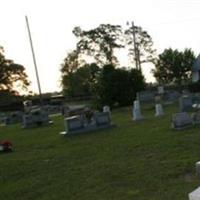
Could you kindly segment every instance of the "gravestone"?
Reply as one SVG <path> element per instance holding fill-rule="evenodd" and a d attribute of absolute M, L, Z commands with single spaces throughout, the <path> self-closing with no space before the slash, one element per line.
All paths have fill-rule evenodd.
<path fill-rule="evenodd" d="M 200 161 L 196 162 L 195 166 L 196 168 L 196 174 L 199 175 L 200 175 Z"/>
<path fill-rule="evenodd" d="M 164 113 L 163 109 L 162 104 L 156 104 L 155 107 L 155 116 L 158 117 L 165 115 L 164 114 Z"/>
<path fill-rule="evenodd" d="M 108 106 L 104 106 L 103 108 L 103 112 L 108 112 L 110 116 L 111 114 L 110 107 Z"/>
<path fill-rule="evenodd" d="M 7 125 L 18 123 L 22 122 L 23 114 L 21 111 L 15 111 L 17 112 L 12 112 L 7 114 L 4 119 L 4 123 Z"/>
<path fill-rule="evenodd" d="M 101 113 L 96 113 L 94 117 L 96 122 L 96 125 L 99 126 L 106 126 L 111 124 L 110 116 L 108 112 L 105 112 Z"/>
<path fill-rule="evenodd" d="M 33 104 L 32 106 L 32 101 L 31 100 L 27 100 L 23 102 L 24 107 L 24 111 L 25 113 L 29 113 L 31 111 Z"/>
<path fill-rule="evenodd" d="M 49 115 L 60 114 L 62 110 L 61 106 L 57 105 L 45 105 L 44 107 L 44 111 L 45 109 L 47 111 Z"/>
<path fill-rule="evenodd" d="M 194 123 L 195 124 L 199 124 L 200 122 L 200 110 L 197 111 L 192 114 L 192 119 Z"/>
<path fill-rule="evenodd" d="M 189 200 L 200 200 L 200 187 L 197 188 L 197 189 L 190 193 L 189 194 Z"/>
<path fill-rule="evenodd" d="M 158 86 L 158 94 L 163 95 L 164 93 L 164 87 L 162 86 Z"/>
<path fill-rule="evenodd" d="M 143 117 L 141 113 L 140 107 L 140 103 L 139 100 L 135 100 L 134 102 L 133 109 L 133 120 L 137 121 L 143 119 Z"/>
<path fill-rule="evenodd" d="M 52 122 L 49 118 L 48 112 L 42 109 L 38 109 L 34 110 L 30 111 L 32 112 L 26 113 L 24 114 L 23 119 L 22 127 L 25 128 L 37 127 L 42 125 L 51 124 L 52 124 Z"/>
<path fill-rule="evenodd" d="M 65 128 L 66 132 L 70 133 L 74 133 L 73 132 L 84 128 L 84 123 L 83 119 L 79 116 L 73 116 L 71 117 L 65 118 Z"/>
<path fill-rule="evenodd" d="M 111 128 L 115 126 L 116 125 L 111 124 L 110 116 L 108 112 L 104 112 L 100 113 L 95 113 L 89 124 L 88 121 L 85 117 L 81 116 L 76 116 L 65 118 L 64 122 L 65 124 L 65 131 L 60 133 L 61 134 L 66 135 L 82 133 L 94 131 L 102 129 Z"/>
<path fill-rule="evenodd" d="M 179 130 L 190 126 L 194 124 L 193 123 L 192 119 L 188 113 L 186 112 L 179 112 L 181 113 L 176 113 L 172 115 L 172 128 Z"/>
<path fill-rule="evenodd" d="M 179 100 L 179 104 L 180 112 L 185 112 L 191 109 L 192 107 L 192 103 L 193 105 L 192 101 L 192 97 L 188 95 L 184 95 L 180 97 Z"/>
<path fill-rule="evenodd" d="M 81 105 L 67 106 L 65 105 L 63 108 L 64 115 L 65 117 L 69 117 L 79 115 L 83 115 L 84 112 L 86 108 L 86 105 Z"/>
<path fill-rule="evenodd" d="M 138 93 L 137 101 L 138 100 L 140 100 L 140 102 L 153 102 L 154 98 L 156 94 L 156 91 L 150 91 L 146 90 L 148 91 L 142 91 Z"/>
<path fill-rule="evenodd" d="M 168 102 L 173 102 L 178 100 L 180 96 L 180 93 L 178 91 L 174 90 L 167 90 L 166 92 L 165 90 L 164 96 L 164 100 Z"/>

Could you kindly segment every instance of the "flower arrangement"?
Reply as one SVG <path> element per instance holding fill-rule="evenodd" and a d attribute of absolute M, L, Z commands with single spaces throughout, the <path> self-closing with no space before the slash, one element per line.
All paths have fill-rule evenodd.
<path fill-rule="evenodd" d="M 91 123 L 93 115 L 94 114 L 92 110 L 88 108 L 87 109 L 86 108 L 84 112 L 87 122 L 90 123 Z"/>
<path fill-rule="evenodd" d="M 13 147 L 12 143 L 8 140 L 2 140 L 4 141 L 0 141 L 0 150 L 3 151 L 7 152 L 12 151 L 12 147 Z"/>

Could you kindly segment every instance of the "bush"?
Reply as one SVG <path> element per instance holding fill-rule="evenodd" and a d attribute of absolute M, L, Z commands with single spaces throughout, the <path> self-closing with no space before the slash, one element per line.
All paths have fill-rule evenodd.
<path fill-rule="evenodd" d="M 110 65 L 105 65 L 103 68 L 99 77 L 98 83 L 96 85 L 95 95 L 94 95 L 96 103 L 97 103 L 98 107 L 102 107 L 104 105 L 108 105 L 111 107 L 122 106 L 131 105 L 136 96 L 136 93 L 144 89 L 145 85 L 144 78 L 139 70 L 135 69 L 127 70 L 129 69 L 123 68 L 114 68 L 114 66 Z"/>
<path fill-rule="evenodd" d="M 200 82 L 194 82 L 196 83 L 192 83 L 188 85 L 188 88 L 191 93 L 195 93 L 200 92 Z"/>

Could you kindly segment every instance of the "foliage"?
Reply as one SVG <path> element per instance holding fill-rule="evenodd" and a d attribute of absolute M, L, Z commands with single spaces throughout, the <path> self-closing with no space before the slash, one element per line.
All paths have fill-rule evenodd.
<path fill-rule="evenodd" d="M 92 94 L 93 88 L 96 83 L 97 75 L 98 77 L 99 67 L 94 63 L 90 64 L 86 64 L 83 66 L 79 68 L 73 69 L 70 73 L 63 75 L 63 84 L 64 90 L 66 95 L 70 97 L 87 96 L 91 96 Z"/>
<path fill-rule="evenodd" d="M 132 27 L 132 26 L 126 30 L 125 31 L 126 42 L 126 46 L 128 49 L 129 53 L 129 57 L 130 57 L 132 62 L 137 66 L 137 63 L 139 68 L 141 71 L 141 65 L 144 63 L 154 63 L 155 61 L 156 55 L 156 51 L 153 46 L 153 42 L 151 37 L 148 33 L 148 32 L 142 29 L 141 27 L 137 26 Z M 134 44 L 134 34 L 135 36 L 135 47 Z M 133 29 L 134 27 L 134 31 Z"/>
<path fill-rule="evenodd" d="M 188 86 L 189 91 L 192 93 L 199 93 L 200 91 L 200 82 L 196 82 L 194 83 L 190 83 Z"/>
<path fill-rule="evenodd" d="M 86 31 L 83 30 L 79 27 L 75 27 L 73 31 L 75 35 L 79 40 L 77 44 L 77 47 L 80 52 L 87 55 L 91 56 L 96 60 L 97 64 L 103 65 L 107 64 L 111 64 L 116 65 L 117 61 L 118 62 L 117 58 L 114 54 L 114 49 L 118 49 L 123 47 L 122 40 L 123 40 L 121 26 L 117 25 L 105 24 L 101 24 L 96 28 Z"/>
<path fill-rule="evenodd" d="M 115 54 L 115 50 L 123 50 L 127 47 L 132 61 L 137 57 L 138 59 L 139 69 L 141 69 L 141 65 L 146 62 L 150 62 L 154 63 L 155 59 L 155 50 L 153 47 L 153 42 L 151 36 L 145 31 L 140 27 L 134 25 L 135 35 L 135 47 L 133 41 L 133 28 L 131 27 L 124 31 L 120 25 L 102 24 L 96 28 L 86 31 L 83 30 L 79 27 L 75 27 L 73 31 L 75 35 L 79 40 L 77 44 L 78 51 L 82 54 L 88 55 L 94 58 L 98 64 L 102 66 L 108 64 L 116 66 L 118 63 L 118 59 Z M 135 51 L 137 52 L 137 56 L 135 55 Z"/>
<path fill-rule="evenodd" d="M 77 51 L 75 50 L 73 51 L 68 53 L 63 62 L 61 65 L 61 85 L 63 88 L 63 90 L 65 90 L 70 87 L 70 78 L 73 72 L 75 72 L 77 70 L 79 63 L 79 55 Z"/>
<path fill-rule="evenodd" d="M 195 56 L 192 50 L 190 49 L 186 49 L 182 52 L 177 50 L 177 49 L 174 50 L 170 48 L 169 49 L 165 49 L 158 57 L 158 59 L 155 66 L 156 67 L 153 71 L 155 77 L 159 83 L 164 84 L 176 84 L 178 85 L 185 84 L 191 81 L 191 72 L 192 66 L 195 60 Z"/>
<path fill-rule="evenodd" d="M 143 90 L 145 86 L 144 78 L 139 70 L 135 69 L 128 70 L 125 68 L 117 68 L 115 69 L 113 65 L 105 65 L 103 68 L 99 78 L 98 84 L 96 86 L 95 95 L 96 101 L 99 106 L 107 105 L 111 106 L 111 107 L 116 105 L 120 106 L 129 105 L 131 104 L 135 97 L 137 92 Z"/>
<path fill-rule="evenodd" d="M 13 91 L 16 93 L 18 93 L 16 87 L 21 90 L 27 90 L 29 83 L 27 79 L 27 75 L 26 75 L 24 66 L 14 63 L 14 61 L 9 59 L 6 59 L 4 55 L 4 51 L 2 47 L 0 49 L 0 91 L 4 91 L 3 90 L 11 92 Z"/>

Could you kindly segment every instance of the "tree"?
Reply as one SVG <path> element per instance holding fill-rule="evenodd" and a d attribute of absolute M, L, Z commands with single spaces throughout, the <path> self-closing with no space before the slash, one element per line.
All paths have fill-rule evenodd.
<path fill-rule="evenodd" d="M 72 50 L 74 51 L 69 52 L 61 65 L 61 85 L 63 89 L 64 93 L 65 92 L 74 86 L 70 85 L 72 84 L 72 81 L 71 81 L 73 73 L 76 71 L 77 71 L 78 67 L 82 64 L 83 61 L 79 59 L 79 52 L 76 50 Z"/>
<path fill-rule="evenodd" d="M 62 76 L 62 86 L 64 91 L 67 96 L 71 97 L 90 96 L 92 95 L 92 91 L 96 83 L 97 75 L 98 77 L 99 68 L 95 63 L 89 64 L 83 64 L 85 65 L 79 67 L 78 57 L 74 55 L 74 51 L 73 54 L 69 54 L 69 57 L 65 59 L 65 64 L 62 65 L 62 70 L 61 68 Z"/>
<path fill-rule="evenodd" d="M 88 31 L 84 31 L 79 27 L 75 27 L 73 31 L 75 35 L 79 40 L 77 46 L 78 50 L 82 53 L 83 53 L 92 57 L 96 60 L 97 64 L 103 65 L 108 64 L 116 65 L 118 61 L 116 56 L 114 54 L 115 49 L 118 49 L 123 47 L 123 36 L 121 28 L 122 27 L 118 25 L 102 24 L 96 28 L 92 29 Z"/>
<path fill-rule="evenodd" d="M 0 47 L 0 91 L 6 91 L 12 93 L 18 94 L 18 93 L 17 89 L 22 90 L 27 90 L 27 88 L 29 84 L 29 82 L 26 75 L 24 66 L 14 63 L 14 61 L 9 59 L 6 59 L 4 55 L 4 51 L 3 47 Z"/>
<path fill-rule="evenodd" d="M 153 70 L 153 73 L 157 81 L 161 84 L 174 84 L 181 85 L 190 82 L 191 78 L 191 73 L 192 65 L 194 64 L 195 58 L 194 52 L 190 49 L 186 49 L 182 52 L 177 50 L 177 49 L 174 50 L 170 48 L 169 49 L 165 49 L 158 57 L 158 59 L 155 66 L 155 70 Z"/>
<path fill-rule="evenodd" d="M 134 69 L 128 70 L 125 68 L 116 68 L 115 70 L 115 67 L 111 65 L 105 65 L 102 70 L 100 75 L 99 78 L 98 85 L 97 83 L 94 97 L 95 96 L 96 101 L 99 106 L 107 105 L 111 106 L 111 107 L 116 105 L 121 106 L 130 105 L 135 98 L 137 92 L 143 90 L 145 87 L 145 82 L 140 70 Z"/>
<path fill-rule="evenodd" d="M 153 47 L 153 42 L 151 36 L 145 31 L 140 27 L 136 26 L 132 27 L 131 27 L 126 30 L 125 29 L 126 43 L 126 47 L 128 48 L 129 54 L 130 57 L 132 62 L 136 65 L 135 60 L 137 60 L 139 69 L 141 70 L 141 65 L 144 63 L 149 63 L 147 62 L 154 63 L 156 54 L 155 56 L 156 51 Z M 134 44 L 134 34 L 135 36 L 135 47 Z"/>

